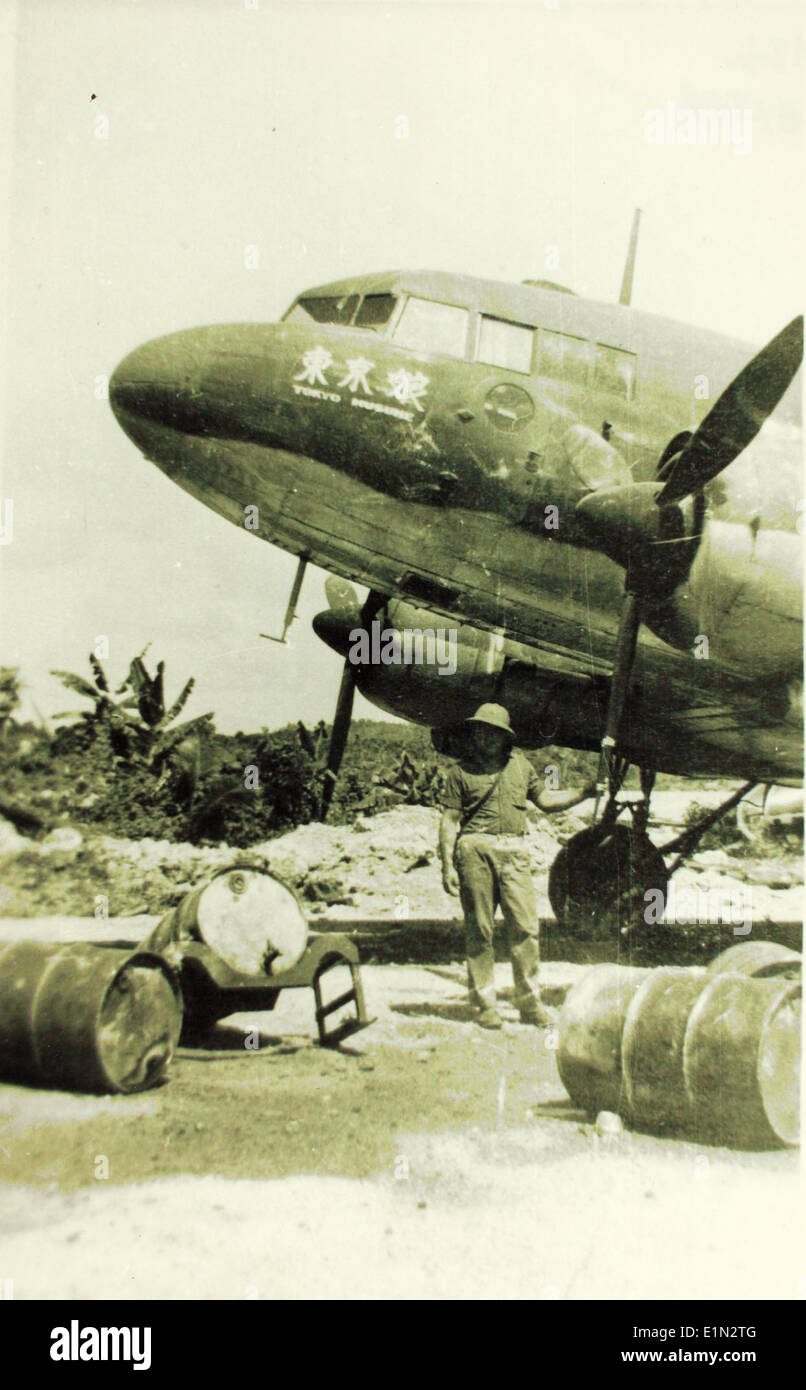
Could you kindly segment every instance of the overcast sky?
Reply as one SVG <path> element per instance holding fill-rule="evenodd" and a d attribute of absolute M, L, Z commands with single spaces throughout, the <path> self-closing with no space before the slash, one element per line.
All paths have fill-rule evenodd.
<path fill-rule="evenodd" d="M 316 641 L 309 620 L 324 604 L 322 571 L 310 570 L 288 650 L 259 639 L 280 625 L 296 561 L 211 514 L 147 464 L 117 426 L 96 384 L 138 342 L 193 324 L 276 319 L 303 287 L 378 268 L 436 268 L 508 280 L 545 275 L 545 248 L 557 246 L 560 265 L 549 276 L 597 299 L 617 298 L 633 207 L 644 208 L 633 304 L 761 344 L 803 307 L 803 6 L 735 3 L 485 3 L 270 3 L 266 0 L 98 0 L 0 0 L 0 18 L 10 72 L 4 83 L 8 233 L 2 499 L 14 499 L 14 540 L 1 548 L 0 664 L 19 665 L 26 684 L 25 712 L 51 713 L 75 703 L 48 674 L 51 667 L 83 670 L 96 636 L 109 637 L 111 674 L 118 681 L 144 644 L 166 661 L 169 696 L 193 673 L 198 684 L 189 713 L 212 709 L 223 731 L 333 716 L 340 660 Z M 648 144 L 646 113 L 667 104 L 742 111 L 744 147 Z M 248 246 L 258 247 L 259 266 L 245 268 Z"/>

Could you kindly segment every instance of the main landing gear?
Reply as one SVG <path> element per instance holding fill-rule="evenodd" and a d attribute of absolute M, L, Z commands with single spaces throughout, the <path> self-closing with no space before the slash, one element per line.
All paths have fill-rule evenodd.
<path fill-rule="evenodd" d="M 657 908 L 659 892 L 665 904 L 669 879 L 702 839 L 703 835 L 753 789 L 755 783 L 747 782 L 720 805 L 661 848 L 654 845 L 647 832 L 650 797 L 655 773 L 641 769 L 641 799 L 636 802 L 619 802 L 618 795 L 629 765 L 622 760 L 614 761 L 612 788 L 602 815 L 596 823 L 575 835 L 560 851 L 551 868 L 548 885 L 549 900 L 558 923 L 583 937 L 609 938 L 616 934 L 629 935 L 646 930 L 647 922 L 657 921 L 657 912 L 647 915 L 648 907 Z M 631 818 L 627 821 L 620 819 L 626 812 Z"/>

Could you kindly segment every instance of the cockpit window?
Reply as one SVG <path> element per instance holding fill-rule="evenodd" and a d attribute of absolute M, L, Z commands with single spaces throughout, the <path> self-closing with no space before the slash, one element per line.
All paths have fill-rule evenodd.
<path fill-rule="evenodd" d="M 595 344 L 594 387 L 619 396 L 631 402 L 634 396 L 637 359 L 634 354 L 601 344 Z"/>
<path fill-rule="evenodd" d="M 355 320 L 355 327 L 377 329 L 387 324 L 392 315 L 398 298 L 392 294 L 380 293 L 366 295 L 362 302 Z"/>
<path fill-rule="evenodd" d="M 359 300 L 359 294 L 351 294 L 338 298 L 331 296 L 310 296 L 301 298 L 292 308 L 286 316 L 284 321 L 293 323 L 298 322 L 310 323 L 311 322 L 345 325 L 351 323 Z"/>
<path fill-rule="evenodd" d="M 478 346 L 476 356 L 478 361 L 522 373 L 529 373 L 531 365 L 534 330 L 525 326 L 482 315 L 480 322 Z"/>
<path fill-rule="evenodd" d="M 468 320 L 468 310 L 456 306 L 410 297 L 407 301 L 392 335 L 396 344 L 411 349 L 461 358 L 465 356 Z"/>
<path fill-rule="evenodd" d="M 591 343 L 584 339 L 560 333 L 540 330 L 540 343 L 539 374 L 583 385 L 587 384 L 593 353 Z"/>

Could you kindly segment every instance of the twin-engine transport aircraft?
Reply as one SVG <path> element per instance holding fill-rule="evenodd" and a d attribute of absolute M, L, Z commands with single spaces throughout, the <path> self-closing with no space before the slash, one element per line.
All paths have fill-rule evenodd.
<path fill-rule="evenodd" d="M 317 634 L 347 658 L 356 628 L 456 632 L 456 670 L 415 662 L 345 661 L 325 783 L 325 813 L 346 741 L 355 686 L 381 708 L 434 728 L 437 748 L 456 748 L 455 730 L 479 703 L 492 699 L 508 706 L 521 743 L 601 750 L 596 823 L 564 848 L 549 881 L 554 910 L 565 920 L 591 920 L 619 898 L 639 902 L 647 886 L 665 888 L 670 868 L 645 835 L 654 773 L 742 777 L 751 785 L 799 780 L 802 774 L 802 626 L 801 541 L 797 524 L 801 471 L 798 369 L 802 355 L 802 316 L 754 355 L 754 347 L 630 308 L 587 300 L 546 281 L 505 284 L 445 273 L 402 271 L 356 277 L 301 293 L 280 323 L 213 326 L 169 334 L 131 352 L 113 374 L 109 397 L 118 422 L 146 457 L 191 494 L 239 526 L 301 557 L 285 627 L 291 620 L 306 561 L 330 569 L 329 608 L 314 621 Z M 644 798 L 625 826 L 619 794 L 629 764 L 640 767 Z M 673 850 L 690 852 L 697 833 L 680 838 Z M 369 586 L 362 605 L 348 580 Z"/>

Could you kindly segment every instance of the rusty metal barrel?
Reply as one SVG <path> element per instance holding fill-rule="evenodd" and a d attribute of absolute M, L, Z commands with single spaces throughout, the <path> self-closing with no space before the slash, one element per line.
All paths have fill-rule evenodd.
<path fill-rule="evenodd" d="M 732 946 L 720 953 L 707 967 L 708 975 L 735 973 L 756 977 L 783 976 L 799 978 L 802 967 L 802 955 L 778 943 L 763 941 L 745 941 Z"/>
<path fill-rule="evenodd" d="M 262 866 L 236 864 L 189 892 L 176 907 L 169 912 L 142 944 L 145 948 L 161 951 L 174 947 L 180 956 L 182 940 L 202 941 L 223 961 L 235 971 L 252 976 L 279 974 L 295 965 L 304 953 L 308 938 L 308 924 L 300 902 L 292 887 Z M 173 959 L 174 951 L 169 949 L 169 957 Z"/>
<path fill-rule="evenodd" d="M 182 1024 L 182 998 L 178 982 L 169 964 L 152 952 L 123 950 L 84 943 L 68 945 L 19 942 L 0 949 L 0 1075 L 4 1080 L 88 1092 L 134 1092 L 148 1089 L 162 1079 L 177 1044 Z"/>
<path fill-rule="evenodd" d="M 801 982 L 779 977 L 759 978 L 737 973 L 715 975 L 707 980 L 690 1013 L 684 1042 L 683 1070 L 694 1126 L 719 1142 L 750 1146 L 773 1143 L 797 1145 L 799 1137 Z"/>
<path fill-rule="evenodd" d="M 685 1128 L 690 1121 L 690 1105 L 685 1083 L 683 1067 L 684 1045 L 690 1012 L 705 983 L 702 971 L 680 968 L 663 968 L 652 971 L 632 997 L 625 1017 L 621 1046 L 622 1069 L 624 1081 L 624 1102 L 622 1112 L 634 1124 L 654 1130 Z"/>
<path fill-rule="evenodd" d="M 602 1110 L 617 1111 L 622 1109 L 624 1100 L 621 1054 L 622 1032 L 627 1011 L 635 994 L 652 973 L 649 969 L 603 964 L 591 968 L 568 992 L 560 1015 L 557 1063 L 561 1079 L 571 1098 L 582 1108 L 591 1113 Z"/>
<path fill-rule="evenodd" d="M 560 1017 L 557 1059 L 561 1079 L 573 1100 L 588 1111 L 614 1110 L 634 1124 L 654 1130 L 681 1129 L 716 1142 L 750 1146 L 798 1143 L 801 991 L 800 978 L 764 973 L 774 965 L 786 972 L 792 962 L 782 954 L 742 953 L 739 957 L 745 973 L 676 968 L 648 970 L 610 966 L 593 967 L 569 993 Z"/>

